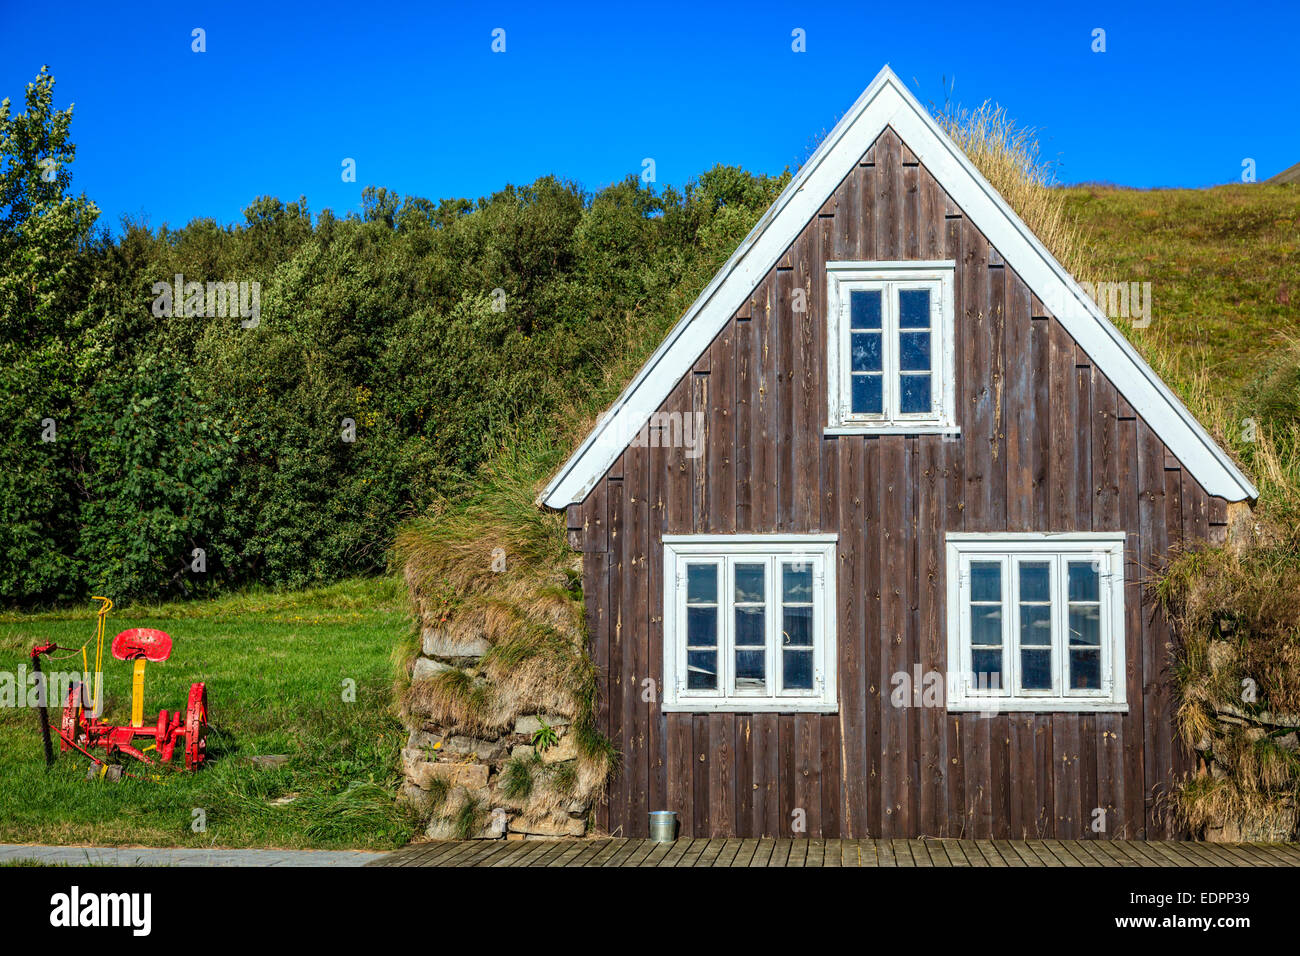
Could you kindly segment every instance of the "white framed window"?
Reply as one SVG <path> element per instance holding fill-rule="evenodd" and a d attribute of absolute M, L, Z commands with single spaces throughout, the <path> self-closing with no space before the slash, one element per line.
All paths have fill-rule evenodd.
<path fill-rule="evenodd" d="M 956 433 L 955 406 L 954 325 L 954 260 L 935 261 L 867 262 L 828 262 L 828 433 Z"/>
<path fill-rule="evenodd" d="M 1124 582 L 1124 533 L 1072 534 L 948 534 L 947 539 L 948 646 L 948 710 L 1126 712 Z"/>
<path fill-rule="evenodd" d="M 719 712 L 833 712 L 837 710 L 834 603 L 836 534 L 802 535 L 664 535 L 664 711 Z"/>

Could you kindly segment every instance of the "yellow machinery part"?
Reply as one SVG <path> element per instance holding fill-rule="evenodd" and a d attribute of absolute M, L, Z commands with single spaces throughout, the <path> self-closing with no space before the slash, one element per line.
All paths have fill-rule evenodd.
<path fill-rule="evenodd" d="M 146 661 L 142 658 L 135 660 L 134 665 L 132 699 L 132 714 L 131 718 L 133 727 L 143 727 L 143 719 L 144 699 L 143 695 Z"/>
<path fill-rule="evenodd" d="M 109 598 L 93 595 L 92 600 L 102 602 L 97 614 L 96 653 L 95 673 L 96 677 L 95 684 L 93 688 L 94 698 L 94 705 L 91 712 L 97 716 L 101 713 L 102 675 L 103 649 L 106 624 L 106 618 L 113 606 L 113 601 Z"/>

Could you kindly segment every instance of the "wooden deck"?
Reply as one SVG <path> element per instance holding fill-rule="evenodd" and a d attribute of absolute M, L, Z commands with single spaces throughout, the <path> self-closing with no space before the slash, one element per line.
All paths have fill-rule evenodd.
<path fill-rule="evenodd" d="M 1225 844 L 1099 840 L 1032 840 L 878 839 L 874 840 L 806 839 L 682 839 L 672 843 L 656 843 L 642 839 L 592 839 L 505 841 L 438 841 L 411 845 L 372 862 L 367 866 L 501 867 L 610 866 L 651 867 L 1275 867 L 1300 867 L 1300 844 Z"/>

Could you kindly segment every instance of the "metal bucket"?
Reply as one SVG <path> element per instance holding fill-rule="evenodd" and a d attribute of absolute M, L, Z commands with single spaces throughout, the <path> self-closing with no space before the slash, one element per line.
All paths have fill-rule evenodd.
<path fill-rule="evenodd" d="M 662 810 L 649 812 L 649 838 L 654 842 L 672 842 L 676 840 L 677 822 L 677 813 L 673 811 Z"/>

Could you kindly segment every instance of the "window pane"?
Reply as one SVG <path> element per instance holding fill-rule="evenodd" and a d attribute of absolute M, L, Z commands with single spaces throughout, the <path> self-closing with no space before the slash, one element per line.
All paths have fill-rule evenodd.
<path fill-rule="evenodd" d="M 906 371 L 929 371 L 931 367 L 930 354 L 931 336 L 929 332 L 903 332 L 899 334 L 900 344 L 900 360 L 899 369 Z"/>
<path fill-rule="evenodd" d="M 1000 602 L 1002 597 L 1001 586 L 1001 564 L 997 562 L 973 561 L 970 566 L 971 582 L 971 600 Z"/>
<path fill-rule="evenodd" d="M 1099 601 L 1099 576 L 1097 567 L 1094 563 L 1070 562 L 1068 568 L 1068 601 Z"/>
<path fill-rule="evenodd" d="M 931 379 L 928 375 L 900 375 L 900 413 L 922 413 L 931 411 Z"/>
<path fill-rule="evenodd" d="M 1002 651 L 998 650 L 975 650 L 972 654 L 973 679 L 976 688 L 983 689 L 996 689 L 1001 688 Z"/>
<path fill-rule="evenodd" d="M 1046 562 L 1023 562 L 1019 565 L 1020 601 L 1025 602 L 1050 602 L 1050 564 Z"/>
<path fill-rule="evenodd" d="M 783 565 L 783 601 L 787 603 L 812 602 L 812 567 L 811 562 L 802 562 Z"/>
<path fill-rule="evenodd" d="M 784 650 L 783 655 L 783 685 L 786 690 L 811 690 L 813 686 L 813 656 L 811 651 L 791 650 Z"/>
<path fill-rule="evenodd" d="M 713 607 L 687 607 L 687 648 L 702 647 L 712 647 L 716 645 L 717 627 L 717 609 Z"/>
<path fill-rule="evenodd" d="M 1079 645 L 1100 646 L 1100 609 L 1098 605 L 1071 605 L 1069 615 L 1069 642 L 1072 646 Z"/>
<path fill-rule="evenodd" d="M 735 609 L 736 625 L 735 644 L 739 647 L 761 647 L 765 645 L 765 611 L 763 607 L 739 607 Z"/>
<path fill-rule="evenodd" d="M 899 324 L 901 328 L 928 328 L 930 324 L 930 291 L 926 289 L 899 290 Z"/>
<path fill-rule="evenodd" d="M 717 600 L 717 565 L 692 564 L 687 566 L 687 604 L 714 604 Z"/>
<path fill-rule="evenodd" d="M 1027 690 L 1051 690 L 1051 652 L 1050 648 L 1039 650 L 1021 650 L 1021 688 Z"/>
<path fill-rule="evenodd" d="M 735 603 L 763 603 L 765 599 L 765 564 L 736 564 L 735 569 Z"/>
<path fill-rule="evenodd" d="M 1070 660 L 1070 688 L 1075 689 L 1086 689 L 1097 690 L 1101 688 L 1100 648 L 1096 649 L 1071 649 L 1069 656 Z"/>
<path fill-rule="evenodd" d="M 784 608 L 782 643 L 784 647 L 812 647 L 813 643 L 812 618 L 812 606 L 788 606 Z"/>
<path fill-rule="evenodd" d="M 766 693 L 765 664 L 765 650 L 736 650 L 736 691 L 755 693 Z"/>
<path fill-rule="evenodd" d="M 694 690 L 700 689 L 713 690 L 717 689 L 717 650 L 701 651 L 688 650 L 687 657 L 687 688 Z"/>
<path fill-rule="evenodd" d="M 880 371 L 882 367 L 881 349 L 882 333 L 878 332 L 851 332 L 851 371 Z"/>
<path fill-rule="evenodd" d="M 1051 647 L 1051 610 L 1050 605 L 1022 605 L 1020 609 L 1020 642 L 1022 646 L 1040 646 Z"/>
<path fill-rule="evenodd" d="M 880 414 L 882 410 L 882 378 L 879 374 L 869 375 L 854 375 L 852 387 L 852 412 L 860 414 Z"/>
<path fill-rule="evenodd" d="M 881 290 L 859 290 L 850 292 L 850 329 L 881 329 Z"/>
<path fill-rule="evenodd" d="M 971 609 L 972 630 L 971 641 L 972 646 L 1002 646 L 1002 610 L 1000 606 L 992 605 L 973 605 Z"/>
<path fill-rule="evenodd" d="M 694 690 L 717 690 L 717 653 L 718 611 L 716 605 L 718 594 L 718 566 L 714 564 L 689 564 L 686 569 L 687 579 L 687 688 Z"/>

